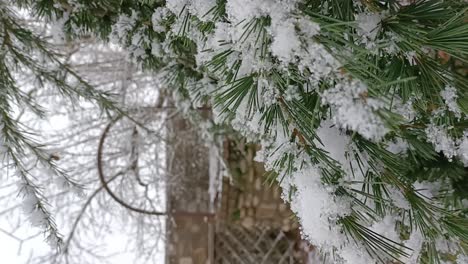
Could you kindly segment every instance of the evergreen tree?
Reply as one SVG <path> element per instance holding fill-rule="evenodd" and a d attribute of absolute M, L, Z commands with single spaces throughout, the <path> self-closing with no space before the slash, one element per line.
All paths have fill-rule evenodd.
<path fill-rule="evenodd" d="M 232 127 L 250 140 L 262 144 L 259 156 L 271 172 L 270 179 L 279 181 L 283 189 L 284 198 L 289 201 L 301 224 L 304 236 L 334 262 L 353 263 L 395 262 L 410 263 L 466 263 L 468 246 L 467 193 L 468 175 L 468 83 L 467 79 L 468 43 L 467 3 L 461 0 L 361 0 L 212 0 L 200 1 L 178 0 L 100 0 L 18 0 L 11 3 L 61 27 L 66 38 L 77 38 L 92 34 L 118 43 L 127 49 L 143 68 L 157 72 L 165 81 L 168 92 L 172 93 L 178 106 L 189 114 L 202 105 L 212 106 L 215 123 Z M 11 15 L 5 2 L 2 6 L 3 31 L 2 40 L 8 48 L 8 35 L 15 34 L 20 40 L 25 38 L 20 25 L 11 27 Z M 28 47 L 45 51 L 35 38 Z M 49 72 L 33 71 L 40 76 L 58 76 Z M 100 101 L 104 98 L 92 93 L 87 97 Z M 9 127 L 8 117 L 3 116 L 5 127 Z M 11 98 L 19 93 L 11 90 Z"/>
<path fill-rule="evenodd" d="M 112 100 L 111 94 L 97 90 L 68 67 L 66 60 L 55 46 L 50 44 L 48 40 L 43 38 L 41 33 L 33 21 L 27 21 L 19 9 L 14 4 L 7 1 L 0 1 L 0 76 L 1 89 L 0 94 L 0 111 L 1 151 L 3 163 L 3 169 L 18 176 L 21 180 L 19 186 L 19 194 L 24 200 L 24 210 L 29 214 L 32 224 L 44 228 L 47 237 L 47 241 L 55 247 L 59 247 L 62 239 L 51 214 L 48 209 L 48 203 L 43 194 L 43 186 L 35 185 L 35 176 L 30 172 L 37 168 L 44 169 L 68 187 L 80 189 L 80 185 L 69 177 L 66 172 L 58 167 L 56 163 L 58 158 L 47 151 L 44 145 L 37 141 L 39 135 L 35 134 L 31 128 L 19 121 L 24 112 L 34 113 L 37 118 L 44 118 L 48 112 L 36 99 L 47 89 L 53 89 L 62 96 L 73 102 L 84 99 L 99 105 L 102 110 L 123 113 Z"/>

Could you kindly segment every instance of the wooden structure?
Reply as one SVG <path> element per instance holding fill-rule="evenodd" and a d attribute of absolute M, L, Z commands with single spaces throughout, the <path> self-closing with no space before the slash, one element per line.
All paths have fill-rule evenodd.
<path fill-rule="evenodd" d="M 209 158 L 209 151 L 195 131 L 190 131 L 190 125 L 182 119 L 176 119 L 173 123 L 173 131 L 178 139 L 182 139 L 175 152 L 177 163 L 173 163 L 171 171 L 174 177 L 181 177 L 176 185 L 168 187 L 167 205 L 172 215 L 167 224 L 166 264 L 259 264 L 282 263 L 287 264 L 302 263 L 298 254 L 297 223 L 293 222 L 292 214 L 287 205 L 281 200 L 279 187 L 265 184 L 263 165 L 254 161 L 255 147 L 236 140 L 226 140 L 225 159 L 229 167 L 231 178 L 223 178 L 218 175 L 210 175 L 210 163 L 215 161 Z M 216 178 L 220 187 L 213 198 L 213 191 L 208 191 Z"/>
<path fill-rule="evenodd" d="M 276 263 L 277 264 L 292 264 L 297 262 L 294 256 L 296 243 L 294 240 L 288 239 L 286 235 L 282 230 L 256 227 L 250 228 L 246 228 L 242 226 L 234 225 L 228 225 L 216 232 L 215 243 L 215 258 L 213 263 L 234 264 L 249 264 L 253 263 L 264 264 Z"/>

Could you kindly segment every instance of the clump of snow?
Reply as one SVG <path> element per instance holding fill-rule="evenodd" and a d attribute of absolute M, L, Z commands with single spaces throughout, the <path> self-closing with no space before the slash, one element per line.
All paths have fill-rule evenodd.
<path fill-rule="evenodd" d="M 160 57 L 162 55 L 163 51 L 163 50 L 160 43 L 154 42 L 152 43 L 151 44 L 151 54 L 157 57 Z"/>
<path fill-rule="evenodd" d="M 142 30 L 138 29 L 132 36 L 131 43 L 129 49 L 132 55 L 136 58 L 146 58 L 146 52 L 144 47 L 150 45 L 150 42 L 146 34 L 144 34 Z"/>
<path fill-rule="evenodd" d="M 342 166 L 348 163 L 345 153 L 349 151 L 348 147 L 351 143 L 350 138 L 342 133 L 333 123 L 328 120 L 321 121 L 320 127 L 316 131 L 317 136 L 320 138 L 321 144 L 319 142 L 317 146 L 321 146 L 327 152 L 330 157 L 336 161 Z"/>
<path fill-rule="evenodd" d="M 216 0 L 205 0 L 201 1 L 193 0 L 191 3 L 190 9 L 192 14 L 196 16 L 202 21 L 209 21 L 209 19 L 207 15 L 210 10 L 216 6 Z"/>
<path fill-rule="evenodd" d="M 399 98 L 394 96 L 393 101 L 393 105 L 391 109 L 391 111 L 400 115 L 408 121 L 408 122 L 413 120 L 417 115 L 417 114 L 413 107 L 413 99 L 407 100 L 409 101 L 404 102 Z"/>
<path fill-rule="evenodd" d="M 164 32 L 165 32 L 166 29 L 165 26 L 163 26 L 164 21 L 170 16 L 170 12 L 168 8 L 164 7 L 158 7 L 154 12 L 152 16 L 152 26 L 154 31 L 159 33 Z"/>
<path fill-rule="evenodd" d="M 457 151 L 460 158 L 464 164 L 465 167 L 468 167 L 468 132 L 465 132 L 461 140 L 459 140 L 458 149 Z"/>
<path fill-rule="evenodd" d="M 432 123 L 430 123 L 425 130 L 427 137 L 427 141 L 433 144 L 434 147 L 437 152 L 441 152 L 451 161 L 455 157 L 459 158 L 463 162 L 465 167 L 468 167 L 468 131 L 464 131 L 463 135 L 457 139 L 452 138 L 449 134 L 447 129 L 442 126 L 438 126 Z"/>
<path fill-rule="evenodd" d="M 409 240 L 404 241 L 405 246 L 412 249 L 411 255 L 410 256 L 405 263 L 412 264 L 416 264 L 420 263 L 419 260 L 421 251 L 422 251 L 425 240 L 420 230 L 419 229 L 415 229 L 411 232 Z"/>
<path fill-rule="evenodd" d="M 340 252 L 340 256 L 343 260 L 343 262 L 348 264 L 361 263 L 372 263 L 375 261 L 364 251 L 366 250 L 362 248 L 344 247 Z"/>
<path fill-rule="evenodd" d="M 448 134 L 446 129 L 431 123 L 427 127 L 425 130 L 427 137 L 427 141 L 433 143 L 434 147 L 437 152 L 441 152 L 450 160 L 457 155 L 456 143 Z"/>
<path fill-rule="evenodd" d="M 386 150 L 394 154 L 402 154 L 406 153 L 409 147 L 408 143 L 402 139 L 400 138 L 398 138 L 393 141 L 390 141 L 387 145 Z"/>
<path fill-rule="evenodd" d="M 70 17 L 70 12 L 66 11 L 64 11 L 61 17 L 57 19 L 58 18 L 52 19 L 52 21 L 50 31 L 52 34 L 52 38 L 56 41 L 60 43 L 64 41 L 65 41 L 66 36 L 65 35 L 64 28 L 65 24 L 69 21 Z"/>
<path fill-rule="evenodd" d="M 49 248 L 55 249 L 59 249 L 62 245 L 63 242 L 61 238 L 56 235 L 50 234 L 49 234 L 46 239 L 46 243 L 51 247 Z"/>
<path fill-rule="evenodd" d="M 397 0 L 396 2 L 401 6 L 406 6 L 410 5 L 414 3 L 414 0 Z"/>
<path fill-rule="evenodd" d="M 367 139 L 374 140 L 380 140 L 388 131 L 383 122 L 374 112 L 383 106 L 377 99 L 367 98 L 367 86 L 361 81 L 353 79 L 344 79 L 343 81 L 339 82 L 332 88 L 324 91 L 322 94 L 322 103 L 330 105 L 332 111 L 334 123 L 343 128 L 358 132 L 361 135 Z"/>
<path fill-rule="evenodd" d="M 379 221 L 374 222 L 370 229 L 375 232 L 395 242 L 400 242 L 400 238 L 398 232 L 396 232 L 396 221 L 397 217 L 393 215 L 386 215 L 384 218 Z"/>
<path fill-rule="evenodd" d="M 220 22 L 215 24 L 214 32 L 206 36 L 206 41 L 201 45 L 197 46 L 198 51 L 196 57 L 197 65 L 200 66 L 210 61 L 215 55 L 228 50 L 229 46 L 224 44 L 231 42 L 232 38 L 230 30 L 231 30 L 231 26 L 227 23 Z"/>
<path fill-rule="evenodd" d="M 296 33 L 293 19 L 289 19 L 285 21 L 281 21 L 279 25 L 272 26 L 271 34 L 273 35 L 273 40 L 271 46 L 271 50 L 273 55 L 277 56 L 278 59 L 283 62 L 288 63 L 293 61 L 295 52 L 299 50 L 301 44 Z"/>
<path fill-rule="evenodd" d="M 355 16 L 355 18 L 358 24 L 357 27 L 357 33 L 361 38 L 361 42 L 364 43 L 367 48 L 371 49 L 375 48 L 376 43 L 375 41 L 380 30 L 381 26 L 382 15 L 375 13 L 362 13 Z"/>
<path fill-rule="evenodd" d="M 166 2 L 166 6 L 173 14 L 178 15 L 182 12 L 183 9 L 188 5 L 190 1 L 188 0 L 167 0 Z"/>
<path fill-rule="evenodd" d="M 392 187 L 388 187 L 387 189 L 388 193 L 393 205 L 399 208 L 408 210 L 411 209 L 411 206 L 408 201 L 401 192 L 401 191 L 397 189 Z"/>
<path fill-rule="evenodd" d="M 395 33 L 391 31 L 386 31 L 385 33 L 385 37 L 386 45 L 383 49 L 389 54 L 393 54 L 393 55 L 397 54 L 400 50 L 399 46 L 396 44 L 401 41 L 400 37 Z"/>
<path fill-rule="evenodd" d="M 344 216 L 349 214 L 350 203 L 340 199 L 332 194 L 333 189 L 327 190 L 323 185 L 320 180 L 321 175 L 319 170 L 311 166 L 306 166 L 302 169 L 291 176 L 291 182 L 297 189 L 291 202 L 291 208 L 299 217 L 301 224 L 303 235 L 314 245 L 325 248 L 333 248 L 343 245 L 344 237 L 340 229 L 337 225 L 330 225 L 330 219 L 336 219 L 340 216 Z"/>
<path fill-rule="evenodd" d="M 351 201 L 333 194 L 334 188 L 324 186 L 320 179 L 321 174 L 319 169 L 310 165 L 306 165 L 292 175 L 289 183 L 296 187 L 296 191 L 292 197 L 291 204 L 291 208 L 298 216 L 301 224 L 303 236 L 315 246 L 321 249 L 323 253 L 327 253 L 331 255 L 337 256 L 345 263 L 351 264 L 356 263 L 372 263 L 372 259 L 362 246 L 352 243 L 346 243 L 347 240 L 340 227 L 336 224 L 336 220 L 351 213 Z M 282 189 L 287 191 L 287 186 Z"/>
<path fill-rule="evenodd" d="M 258 81 L 258 85 L 260 92 L 263 106 L 269 106 L 273 105 L 277 103 L 277 98 L 280 93 L 277 88 L 273 85 L 271 85 L 269 81 L 267 79 L 261 78 Z"/>
<path fill-rule="evenodd" d="M 404 53 L 404 54 L 411 66 L 415 66 L 417 63 L 417 53 L 414 51 L 408 51 Z"/>
<path fill-rule="evenodd" d="M 32 226 L 39 227 L 46 227 L 48 223 L 47 215 L 45 215 L 43 211 L 39 209 L 29 212 L 29 219 L 31 223 Z"/>
<path fill-rule="evenodd" d="M 468 263 L 468 256 L 464 254 L 460 253 L 457 257 L 456 262 L 458 264 L 464 264 Z"/>
<path fill-rule="evenodd" d="M 440 94 L 444 100 L 447 107 L 450 111 L 454 113 L 457 118 L 461 118 L 461 111 L 456 101 L 458 97 L 456 88 L 452 86 L 446 86 L 444 90 L 442 90 Z"/>
<path fill-rule="evenodd" d="M 248 20 L 259 17 L 269 15 L 273 20 L 279 18 L 283 18 L 294 9 L 296 4 L 299 0 L 282 0 L 278 1 L 262 0 L 228 0 L 226 4 L 226 10 L 229 18 L 232 22 L 237 23 L 241 21 Z"/>
<path fill-rule="evenodd" d="M 117 21 L 112 27 L 112 36 L 114 36 L 110 39 L 114 41 L 113 42 L 117 43 L 121 40 L 125 39 L 130 31 L 135 27 L 137 18 L 138 18 L 138 14 L 136 11 L 132 10 L 132 12 L 130 16 L 123 14 L 120 15 Z"/>
<path fill-rule="evenodd" d="M 153 45 L 150 40 L 148 35 L 143 31 L 147 30 L 145 25 L 137 27 L 137 21 L 140 15 L 137 11 L 133 10 L 130 16 L 123 14 L 120 15 L 117 21 L 112 27 L 112 32 L 110 36 L 111 42 L 118 43 L 125 43 L 129 50 L 131 55 L 138 60 L 147 58 L 145 47 L 149 47 Z"/>
<path fill-rule="evenodd" d="M 32 226 L 39 227 L 43 228 L 47 226 L 48 222 L 48 218 L 44 211 L 43 211 L 41 202 L 38 197 L 36 192 L 32 186 L 29 185 L 19 184 L 20 192 L 23 196 L 22 208 L 24 213 L 28 218 Z"/>
<path fill-rule="evenodd" d="M 303 18 L 301 18 L 297 20 L 297 25 L 300 30 L 303 34 L 309 38 L 311 38 L 319 34 L 320 32 L 320 25 L 314 22 L 309 19 Z"/>
<path fill-rule="evenodd" d="M 291 85 L 289 86 L 288 86 L 284 93 L 284 99 L 287 101 L 298 100 L 302 97 L 300 97 L 299 88 L 296 86 Z"/>
<path fill-rule="evenodd" d="M 414 182 L 413 186 L 415 190 L 419 194 L 425 199 L 432 199 L 435 197 L 437 197 L 440 191 L 444 185 L 443 183 L 439 181 L 431 182 L 423 181 L 419 181 L 421 182 Z"/>
<path fill-rule="evenodd" d="M 24 179 L 18 183 L 18 187 L 19 195 L 23 197 L 22 205 L 21 203 L 23 212 L 28 219 L 32 226 L 42 228 L 47 234 L 47 240 L 49 244 L 53 249 L 58 249 L 62 241 L 53 223 L 49 213 L 45 206 L 46 206 L 44 199 L 38 191 L 36 186 L 31 185 L 26 178 L 22 178 Z"/>
<path fill-rule="evenodd" d="M 26 194 L 24 198 L 23 199 L 22 207 L 24 213 L 28 214 L 36 210 L 39 203 L 39 201 L 36 195 L 33 194 L 31 190 L 24 190 L 23 193 Z"/>
<path fill-rule="evenodd" d="M 458 243 L 453 241 L 447 240 L 442 237 L 438 237 L 435 241 L 435 243 L 436 247 L 439 252 L 448 253 L 448 254 L 457 255 L 459 248 L 459 247 Z"/>
<path fill-rule="evenodd" d="M 356 15 L 356 20 L 358 23 L 358 34 L 365 37 L 369 38 L 370 40 L 374 40 L 376 37 L 380 29 L 381 17 L 379 14 L 372 14 L 363 13 Z"/>

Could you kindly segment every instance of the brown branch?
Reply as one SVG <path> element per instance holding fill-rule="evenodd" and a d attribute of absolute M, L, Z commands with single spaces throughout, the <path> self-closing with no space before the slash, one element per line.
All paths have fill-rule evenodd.
<path fill-rule="evenodd" d="M 97 160 L 98 174 L 103 188 L 111 197 L 114 200 L 122 206 L 127 209 L 134 212 L 149 215 L 165 216 L 169 215 L 169 212 L 156 211 L 152 211 L 135 207 L 127 203 L 116 195 L 112 191 L 105 180 L 105 177 L 103 171 L 102 157 L 105 140 L 112 126 L 119 120 L 124 116 L 120 115 L 108 124 L 104 130 L 99 141 L 97 156 Z M 170 213 L 170 215 L 174 216 L 191 217 L 198 217 L 207 218 L 207 220 L 211 220 L 216 217 L 214 213 L 208 212 L 198 212 L 176 211 L 175 210 Z"/>
<path fill-rule="evenodd" d="M 143 214 L 149 215 L 153 215 L 164 216 L 168 214 L 166 212 L 158 211 L 152 211 L 135 207 L 127 203 L 116 195 L 108 186 L 104 176 L 103 169 L 102 155 L 104 143 L 108 133 L 112 126 L 119 120 L 124 116 L 121 115 L 116 118 L 107 125 L 103 132 L 99 141 L 97 156 L 98 175 L 103 188 L 109 194 L 112 199 L 125 208 L 131 211 Z"/>

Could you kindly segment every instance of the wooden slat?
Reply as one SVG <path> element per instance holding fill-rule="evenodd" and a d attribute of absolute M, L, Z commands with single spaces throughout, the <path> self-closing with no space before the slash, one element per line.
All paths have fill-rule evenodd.
<path fill-rule="evenodd" d="M 300 263 L 294 257 L 294 246 L 296 242 L 288 240 L 284 233 L 280 230 L 271 230 L 256 228 L 248 229 L 238 226 L 224 226 L 218 230 L 215 239 L 215 264 L 268 264 L 272 263 L 279 264 L 295 264 Z"/>
<path fill-rule="evenodd" d="M 242 251 L 241 255 L 249 258 L 250 263 L 254 263 L 255 262 L 255 258 L 246 246 L 245 244 L 238 240 L 236 236 L 232 234 L 232 232 L 228 229 L 225 230 L 225 235 L 226 235 L 232 240 L 230 241 L 234 241 L 236 248 L 241 250 Z"/>
<path fill-rule="evenodd" d="M 285 235 L 281 232 L 279 232 L 279 233 L 275 239 L 272 245 L 272 246 L 268 252 L 263 256 L 261 264 L 267 263 L 269 262 L 266 262 L 271 254 L 275 251 L 276 248 L 275 248 L 278 243 L 284 236 Z"/>
<path fill-rule="evenodd" d="M 228 255 L 232 255 L 238 262 L 236 263 L 247 264 L 251 264 L 249 263 L 244 262 L 242 258 L 239 254 L 239 253 L 232 244 L 222 236 L 221 238 L 224 243 L 224 244 L 227 248 L 231 254 Z"/>

